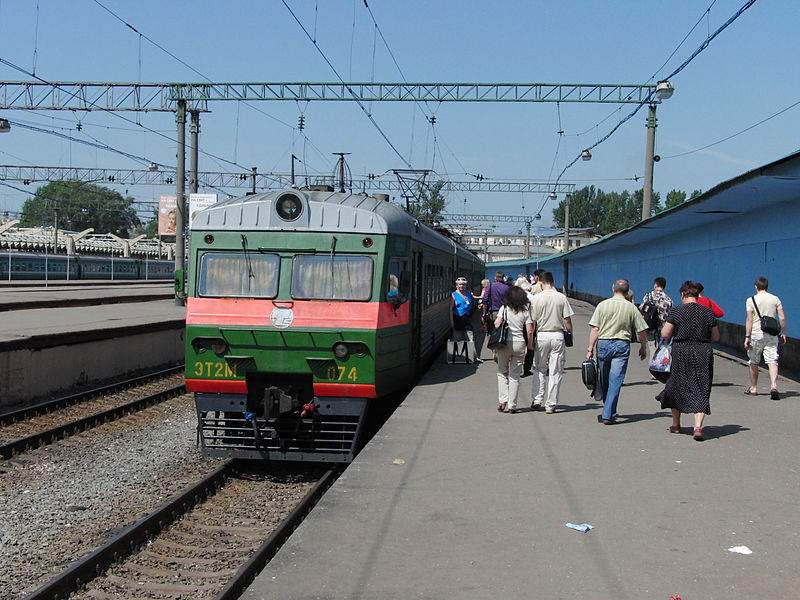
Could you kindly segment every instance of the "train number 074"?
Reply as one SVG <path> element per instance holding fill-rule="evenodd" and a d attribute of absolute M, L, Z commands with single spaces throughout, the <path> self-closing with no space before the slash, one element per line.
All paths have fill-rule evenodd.
<path fill-rule="evenodd" d="M 341 381 L 344 379 L 351 381 L 357 381 L 357 371 L 356 367 L 351 367 L 348 371 L 347 367 L 339 365 L 340 366 L 329 366 L 326 373 L 327 379 L 332 380 Z"/>

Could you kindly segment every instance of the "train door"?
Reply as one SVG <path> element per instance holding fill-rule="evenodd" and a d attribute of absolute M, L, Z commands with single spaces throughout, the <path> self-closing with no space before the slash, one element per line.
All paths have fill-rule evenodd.
<path fill-rule="evenodd" d="M 410 333 L 411 338 L 409 346 L 412 375 L 415 380 L 421 375 L 421 362 L 420 358 L 421 338 L 422 302 L 423 263 L 422 252 L 415 250 L 412 254 L 412 291 L 409 309 Z"/>

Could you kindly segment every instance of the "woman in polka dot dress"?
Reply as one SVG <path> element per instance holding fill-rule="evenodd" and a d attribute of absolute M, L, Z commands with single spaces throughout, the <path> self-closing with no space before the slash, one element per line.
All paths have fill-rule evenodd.
<path fill-rule="evenodd" d="M 713 374 L 713 354 L 712 343 L 718 341 L 720 337 L 716 318 L 711 309 L 697 303 L 698 293 L 697 285 L 691 281 L 686 281 L 680 288 L 681 297 L 683 304 L 672 308 L 669 312 L 661 333 L 661 338 L 673 340 L 671 374 L 663 391 L 656 397 L 661 403 L 662 408 L 671 408 L 673 423 L 668 430 L 673 433 L 680 433 L 680 419 L 682 413 L 694 413 L 694 440 L 703 441 L 703 421 L 706 414 L 710 414 L 710 397 Z"/>

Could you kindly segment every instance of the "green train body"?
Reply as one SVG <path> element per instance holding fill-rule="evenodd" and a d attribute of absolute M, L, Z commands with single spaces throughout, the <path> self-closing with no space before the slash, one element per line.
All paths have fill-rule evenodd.
<path fill-rule="evenodd" d="M 455 276 L 465 276 L 477 287 L 484 271 L 483 263 L 472 254 L 391 203 L 364 195 L 291 189 L 225 201 L 194 216 L 188 278 L 186 359 L 186 388 L 195 393 L 199 437 L 206 455 L 279 460 L 352 461 L 368 405 L 410 388 L 420 376 L 422 367 L 438 352 L 449 333 L 449 302 Z"/>

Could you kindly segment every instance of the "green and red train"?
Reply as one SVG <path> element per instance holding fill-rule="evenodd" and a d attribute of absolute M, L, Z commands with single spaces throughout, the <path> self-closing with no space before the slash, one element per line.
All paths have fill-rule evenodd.
<path fill-rule="evenodd" d="M 357 194 L 290 189 L 223 201 L 193 217 L 188 278 L 186 349 L 186 386 L 195 395 L 199 438 L 205 455 L 263 459 L 349 462 L 355 453 L 367 407 L 407 390 L 416 383 L 424 367 L 440 349 L 449 335 L 449 301 L 455 278 L 464 275 L 477 290 L 485 269 L 481 259 L 387 200 Z"/>

